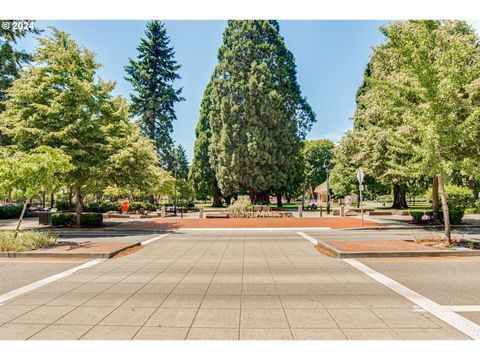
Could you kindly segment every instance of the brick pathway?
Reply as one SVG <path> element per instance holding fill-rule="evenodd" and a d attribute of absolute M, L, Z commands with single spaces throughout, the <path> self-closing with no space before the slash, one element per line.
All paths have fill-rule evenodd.
<path fill-rule="evenodd" d="M 414 311 L 413 304 L 341 261 L 323 256 L 316 251 L 311 243 L 292 233 L 259 233 L 235 231 L 216 233 L 172 234 L 131 255 L 109 260 L 14 299 L 0 307 L 0 339 L 411 339 L 464 339 L 463 335 L 443 322 L 427 314 Z"/>
<path fill-rule="evenodd" d="M 344 218 L 338 217 L 322 218 L 257 218 L 235 219 L 221 219 L 217 218 L 203 219 L 174 219 L 170 218 L 145 221 L 118 226 L 115 228 L 136 229 L 163 230 L 175 230 L 185 228 L 304 228 L 327 227 L 334 229 L 361 227 L 363 222 L 358 218 L 346 217 Z M 363 226 L 378 226 L 378 223 L 370 221 L 365 221 Z"/>

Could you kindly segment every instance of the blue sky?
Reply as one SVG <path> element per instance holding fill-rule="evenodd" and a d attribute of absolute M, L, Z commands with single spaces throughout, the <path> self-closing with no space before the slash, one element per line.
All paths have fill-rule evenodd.
<path fill-rule="evenodd" d="M 307 139 L 329 138 L 337 142 L 343 133 L 352 126 L 351 118 L 355 109 L 355 93 L 362 80 L 362 75 L 373 46 L 380 44 L 384 38 L 377 28 L 386 21 L 336 21 L 332 20 L 314 21 L 303 20 L 295 21 L 280 21 L 280 31 L 285 40 L 287 46 L 296 58 L 298 80 L 302 91 L 317 115 L 317 122 L 308 135 Z M 177 120 L 174 124 L 174 139 L 186 148 L 189 159 L 193 157 L 194 129 L 198 119 L 200 104 L 203 92 L 216 64 L 217 49 L 221 45 L 222 35 L 227 21 L 165 21 L 167 30 L 176 53 L 176 59 L 183 66 L 180 70 L 181 79 L 177 81 L 176 86 L 183 87 L 183 95 L 187 100 L 176 105 Z M 101 79 L 117 81 L 117 85 L 114 93 L 123 95 L 128 98 L 131 91 L 129 83 L 124 80 L 124 67 L 128 62 L 129 57 L 134 58 L 140 38 L 144 36 L 146 21 L 125 21 L 121 20 L 93 21 L 74 20 L 76 21 L 38 21 L 37 26 L 43 29 L 54 26 L 71 34 L 72 38 L 97 54 L 97 60 L 104 65 L 99 71 Z M 21 41 L 18 45 L 30 50 L 38 44 L 32 37 Z"/>

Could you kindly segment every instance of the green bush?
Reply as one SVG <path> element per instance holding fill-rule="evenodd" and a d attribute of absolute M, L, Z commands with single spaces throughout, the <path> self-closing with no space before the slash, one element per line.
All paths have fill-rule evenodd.
<path fill-rule="evenodd" d="M 461 221 L 465 213 L 465 211 L 464 209 L 460 209 L 452 208 L 453 209 L 449 209 L 449 214 L 450 224 L 453 225 L 457 225 L 461 224 Z M 443 212 L 440 212 L 439 215 L 439 219 L 443 222 L 444 217 L 443 216 Z"/>
<path fill-rule="evenodd" d="M 84 211 L 88 212 L 97 213 L 105 213 L 109 211 L 121 211 L 121 203 L 117 202 L 103 201 L 105 202 L 95 202 L 84 204 Z"/>
<path fill-rule="evenodd" d="M 421 222 L 423 215 L 425 215 L 425 212 L 423 211 L 410 211 L 409 213 L 412 217 L 415 223 L 416 222 Z"/>
<path fill-rule="evenodd" d="M 0 219 L 7 219 L 18 218 L 20 217 L 23 206 L 24 205 L 8 205 L 4 206 L 0 206 Z M 29 212 L 28 207 L 25 212 L 24 217 L 28 217 L 29 216 Z"/>
<path fill-rule="evenodd" d="M 68 212 L 59 212 L 51 214 L 51 224 L 55 226 L 71 226 L 76 224 L 77 218 L 76 213 Z M 81 226 L 103 226 L 103 215 L 100 213 L 82 213 L 81 220 Z"/>
<path fill-rule="evenodd" d="M 53 245 L 57 242 L 58 235 L 54 233 L 31 231 L 25 231 L 19 232 L 15 239 L 15 231 L 0 231 L 0 252 L 21 251 L 26 251 L 45 247 Z"/>
<path fill-rule="evenodd" d="M 55 226 L 66 226 L 75 225 L 76 223 L 76 213 L 62 212 L 55 212 L 57 213 L 52 213 L 50 214 L 51 218 L 51 224 Z"/>
<path fill-rule="evenodd" d="M 56 201 L 54 204 L 54 208 L 55 208 L 59 211 L 65 211 L 69 210 L 68 207 L 68 202 L 66 201 Z"/>
<path fill-rule="evenodd" d="M 469 209 L 465 209 L 465 214 L 480 214 L 480 208 L 467 208 Z"/>
<path fill-rule="evenodd" d="M 103 214 L 99 213 L 83 213 L 81 219 L 82 226 L 102 226 L 103 224 Z"/>
<path fill-rule="evenodd" d="M 135 212 L 139 209 L 143 208 L 146 211 L 156 211 L 157 209 L 157 205 L 151 203 L 145 202 L 132 202 L 130 203 L 129 204 L 128 211 L 131 212 Z"/>
<path fill-rule="evenodd" d="M 467 187 L 458 186 L 454 185 L 445 185 L 445 190 L 449 207 L 459 209 L 464 209 L 473 206 L 474 202 L 474 197 L 472 191 Z M 427 190 L 425 195 L 427 202 L 432 203 L 432 190 L 431 188 Z M 441 207 L 441 199 L 439 193 L 439 201 Z"/>

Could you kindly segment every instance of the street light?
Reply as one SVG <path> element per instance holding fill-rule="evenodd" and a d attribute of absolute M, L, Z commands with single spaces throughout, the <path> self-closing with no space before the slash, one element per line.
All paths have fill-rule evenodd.
<path fill-rule="evenodd" d="M 330 214 L 330 210 L 329 191 L 329 179 L 328 168 L 329 162 L 327 165 L 327 160 L 324 160 L 323 168 L 325 169 L 326 175 L 326 202 L 327 200 L 326 210 L 328 215 Z"/>
<path fill-rule="evenodd" d="M 177 171 L 178 165 L 179 164 L 175 163 L 174 168 L 174 180 L 175 178 L 174 187 L 174 215 L 177 216 Z"/>
<path fill-rule="evenodd" d="M 42 186 L 40 191 L 42 198 L 42 211 L 45 207 L 45 203 L 46 199 L 45 198 L 46 192 L 43 186 Z"/>

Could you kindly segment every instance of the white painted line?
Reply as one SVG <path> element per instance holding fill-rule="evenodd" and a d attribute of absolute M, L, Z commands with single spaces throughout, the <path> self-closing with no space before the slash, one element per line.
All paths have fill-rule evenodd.
<path fill-rule="evenodd" d="M 81 270 L 88 268 L 97 264 L 103 261 L 105 259 L 96 259 L 83 264 L 74 268 L 65 271 L 61 273 L 57 274 L 51 276 L 35 282 L 17 289 L 4 294 L 0 294 L 0 305 L 3 305 L 4 302 L 38 288 L 45 285 L 65 277 L 70 275 Z"/>
<path fill-rule="evenodd" d="M 445 306 L 446 308 L 451 310 L 455 312 L 480 312 L 480 305 L 456 305 L 454 306 Z"/>
<path fill-rule="evenodd" d="M 389 288 L 425 310 L 431 314 L 437 317 L 458 330 L 469 336 L 475 340 L 480 340 L 480 325 L 477 324 L 457 314 L 447 307 L 439 304 L 410 289 L 390 278 L 374 270 L 354 259 L 344 259 L 344 261 L 353 267 L 369 276 L 383 285 Z"/>
<path fill-rule="evenodd" d="M 302 232 L 297 232 L 297 234 L 303 237 L 311 242 L 315 245 L 317 245 L 319 241 L 314 238 Z"/>
<path fill-rule="evenodd" d="M 332 231 L 331 227 L 314 227 L 310 228 L 179 228 L 175 231 Z"/>
<path fill-rule="evenodd" d="M 165 237 L 166 236 L 170 234 L 164 234 L 159 236 L 158 236 L 148 240 L 141 242 L 141 245 L 144 246 L 156 241 L 160 239 Z"/>

